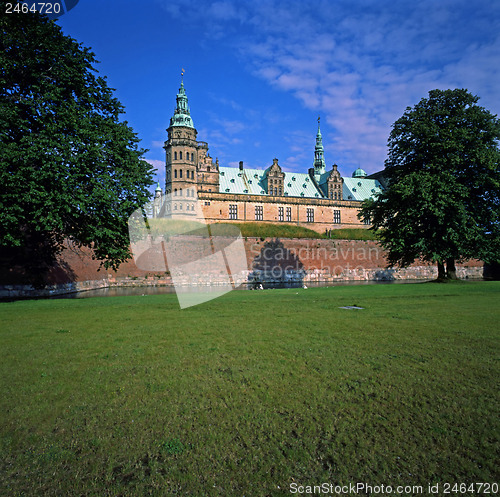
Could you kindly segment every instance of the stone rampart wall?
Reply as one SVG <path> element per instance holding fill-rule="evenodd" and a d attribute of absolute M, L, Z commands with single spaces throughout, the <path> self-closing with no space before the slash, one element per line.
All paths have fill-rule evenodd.
<path fill-rule="evenodd" d="M 363 241 L 310 239 L 270 239 L 246 238 L 244 242 L 248 266 L 247 282 L 320 282 L 386 280 L 435 279 L 437 275 L 436 266 L 417 260 L 411 267 L 404 269 L 388 269 L 384 251 L 376 241 Z M 15 297 L 46 296 L 114 286 L 172 286 L 172 279 L 164 263 L 165 259 L 153 251 L 145 252 L 138 261 L 140 268 L 133 259 L 121 265 L 118 271 L 99 269 L 99 262 L 92 259 L 90 250 L 67 246 L 63 252 L 58 264 L 47 277 L 47 286 L 41 290 L 34 289 L 27 284 L 21 268 L 13 268 L 0 276 L 0 297 Z M 456 265 L 459 278 L 481 278 L 483 274 L 483 262 L 475 260 Z M 175 241 L 186 260 L 196 260 L 207 255 L 198 245 L 181 238 Z M 219 273 L 209 274 L 208 283 L 216 285 L 225 279 Z M 185 285 L 199 284 L 202 280 L 195 275 L 185 279 Z M 233 239 L 218 240 L 219 247 L 229 245 Z"/>

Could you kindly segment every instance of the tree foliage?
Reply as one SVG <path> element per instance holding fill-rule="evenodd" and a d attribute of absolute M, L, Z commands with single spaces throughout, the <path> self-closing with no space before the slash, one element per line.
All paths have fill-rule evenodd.
<path fill-rule="evenodd" d="M 27 264 L 34 277 L 52 264 L 65 238 L 80 246 L 92 247 L 96 258 L 102 261 L 106 267 L 116 267 L 130 256 L 126 218 L 149 199 L 148 187 L 152 182 L 152 167 L 141 158 L 145 151 L 137 147 L 139 140 L 131 128 L 120 117 L 124 110 L 103 77 L 98 76 L 94 66 L 97 62 L 93 53 L 63 33 L 55 23 L 36 13 L 3 15 L 0 19 L 0 182 L 2 186 L 0 201 L 0 243 L 3 264 Z"/>
<path fill-rule="evenodd" d="M 447 264 L 448 276 L 453 277 L 455 260 L 478 258 L 488 262 L 500 259 L 500 152 L 498 146 L 500 135 L 500 122 L 497 117 L 477 104 L 479 99 L 464 89 L 445 90 L 433 90 L 413 108 L 407 108 L 403 116 L 394 123 L 388 142 L 389 150 L 384 171 L 389 186 L 376 198 L 365 202 L 359 216 L 371 219 L 372 229 L 379 230 L 381 242 L 388 252 L 389 265 L 408 266 L 418 258 L 438 264 L 440 276 L 444 276 L 444 265 Z"/>

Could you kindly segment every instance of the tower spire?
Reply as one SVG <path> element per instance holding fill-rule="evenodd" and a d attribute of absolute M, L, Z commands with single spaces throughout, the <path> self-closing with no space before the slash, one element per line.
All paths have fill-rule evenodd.
<path fill-rule="evenodd" d="M 186 70 L 182 69 L 181 74 L 181 84 L 176 99 L 176 108 L 173 116 L 170 120 L 170 126 L 182 126 L 187 127 L 194 128 L 194 124 L 190 115 L 190 110 L 188 104 L 188 98 L 187 98 L 183 82 L 183 77 Z"/>
<path fill-rule="evenodd" d="M 316 137 L 315 155 L 314 166 L 314 175 L 320 175 L 324 173 L 326 168 L 326 165 L 324 157 L 324 150 L 322 142 L 322 137 L 320 129 L 320 118 L 318 115 L 318 129 Z"/>

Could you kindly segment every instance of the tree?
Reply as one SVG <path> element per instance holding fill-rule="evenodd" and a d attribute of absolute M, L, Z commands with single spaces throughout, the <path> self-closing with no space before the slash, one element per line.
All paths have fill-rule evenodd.
<path fill-rule="evenodd" d="M 79 246 L 92 247 L 94 256 L 106 267 L 114 268 L 130 257 L 127 224 L 128 216 L 149 199 L 148 186 L 152 184 L 152 167 L 141 158 L 146 151 L 138 148 L 139 139 L 125 121 L 119 121 L 124 109 L 104 79 L 96 74 L 94 53 L 64 34 L 56 24 L 38 13 L 3 15 L 0 19 L 0 182 L 2 186 L 0 200 L 0 252 L 2 264 L 19 264 L 27 268 L 33 282 L 40 283 L 46 270 L 51 267 L 65 239 Z"/>
<path fill-rule="evenodd" d="M 476 258 L 489 262 L 500 259 L 500 152 L 498 146 L 500 135 L 500 122 L 497 117 L 477 104 L 479 99 L 464 89 L 449 90 L 433 90 L 413 108 L 408 107 L 402 117 L 394 123 L 388 142 L 389 149 L 384 171 L 389 186 L 378 197 L 364 202 L 359 217 L 370 220 L 373 230 L 378 230 L 381 243 L 388 252 L 389 266 L 407 267 L 418 258 L 438 264 L 438 278 L 456 278 L 455 261 Z"/>

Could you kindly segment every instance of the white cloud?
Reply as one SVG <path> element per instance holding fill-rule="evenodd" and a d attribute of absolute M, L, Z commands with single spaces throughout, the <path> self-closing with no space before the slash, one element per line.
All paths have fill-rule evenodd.
<path fill-rule="evenodd" d="M 410 0 L 391 1 L 349 0 L 304 2 L 300 0 L 256 0 L 252 2 L 230 1 L 178 0 L 176 9 L 166 0 L 162 0 L 172 16 L 182 17 L 182 12 L 188 12 L 208 29 L 201 29 L 208 41 L 215 32 L 219 43 L 231 46 L 250 73 L 266 82 L 271 86 L 292 95 L 307 109 L 316 111 L 324 117 L 323 122 L 330 126 L 329 141 L 324 140 L 330 162 L 360 166 L 371 172 L 382 168 L 386 153 L 386 143 L 393 122 L 401 116 L 407 106 L 413 106 L 433 88 L 465 87 L 481 97 L 480 103 L 495 113 L 500 113 L 500 37 L 498 33 L 500 2 L 460 0 Z M 246 121 L 218 120 L 217 129 L 207 134 L 222 146 L 229 144 L 252 126 L 250 113 L 245 113 Z M 287 164 L 309 163 L 309 157 L 290 148 L 293 153 L 286 159 Z M 304 143 L 307 151 L 312 145 Z"/>

